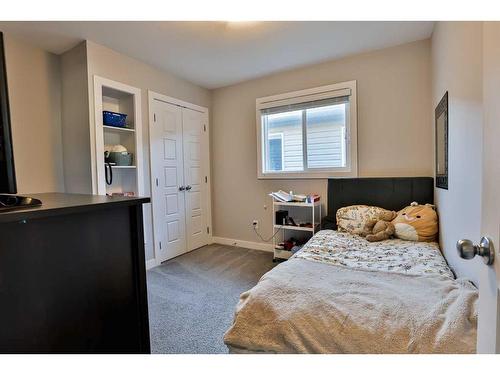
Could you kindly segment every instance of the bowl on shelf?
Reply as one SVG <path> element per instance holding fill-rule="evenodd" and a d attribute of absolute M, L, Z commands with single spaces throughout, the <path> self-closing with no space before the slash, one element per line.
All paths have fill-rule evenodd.
<path fill-rule="evenodd" d="M 127 114 L 118 113 L 110 111 L 103 111 L 103 124 L 107 126 L 111 126 L 125 128 L 126 126 L 126 122 Z"/>
<path fill-rule="evenodd" d="M 119 145 L 105 145 L 104 149 L 104 153 L 105 163 L 108 163 L 112 165 L 119 166 L 133 166 L 133 154 L 127 151 L 127 149 L 123 145 L 117 144 Z"/>
<path fill-rule="evenodd" d="M 125 152 L 106 152 L 105 155 L 105 162 L 113 164 L 117 166 L 132 166 L 133 164 L 133 156 L 131 153 Z"/>

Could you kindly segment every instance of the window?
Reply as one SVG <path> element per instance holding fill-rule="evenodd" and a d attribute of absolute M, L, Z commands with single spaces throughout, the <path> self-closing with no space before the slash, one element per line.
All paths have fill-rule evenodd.
<path fill-rule="evenodd" d="M 356 139 L 356 81 L 344 83 L 257 99 L 257 124 L 259 167 L 258 178 L 322 178 L 338 176 L 357 176 Z"/>

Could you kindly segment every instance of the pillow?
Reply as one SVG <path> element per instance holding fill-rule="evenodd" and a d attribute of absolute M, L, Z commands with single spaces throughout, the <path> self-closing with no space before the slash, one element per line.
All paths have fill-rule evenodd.
<path fill-rule="evenodd" d="M 392 221 L 396 216 L 396 212 L 374 206 L 360 205 L 353 205 L 338 209 L 336 215 L 338 230 L 344 232 L 348 232 L 352 234 L 356 234 L 361 236 L 365 236 L 371 233 L 371 228 L 376 221 L 381 220 Z"/>
<path fill-rule="evenodd" d="M 406 207 L 398 212 L 397 217 L 392 222 L 395 228 L 395 236 L 403 240 L 416 241 L 433 242 L 437 240 L 438 228 L 438 217 L 433 205 L 430 204 L 420 205 L 416 202 L 412 202 L 410 206 Z"/>

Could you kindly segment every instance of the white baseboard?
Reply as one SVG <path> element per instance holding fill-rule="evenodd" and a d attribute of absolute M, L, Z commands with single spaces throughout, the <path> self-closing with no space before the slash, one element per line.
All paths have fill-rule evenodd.
<path fill-rule="evenodd" d="M 152 269 L 153 268 L 157 266 L 158 265 L 156 261 L 156 259 L 152 258 L 154 259 L 147 260 L 146 263 L 146 270 Z"/>
<path fill-rule="evenodd" d="M 264 251 L 273 252 L 273 245 L 265 243 L 240 240 L 220 237 L 213 236 L 213 242 L 219 244 L 232 246 L 236 246 L 244 248 L 260 250 Z"/>

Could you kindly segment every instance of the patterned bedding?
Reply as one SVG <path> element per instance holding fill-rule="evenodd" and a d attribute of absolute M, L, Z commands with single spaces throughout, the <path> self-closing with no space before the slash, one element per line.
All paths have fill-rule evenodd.
<path fill-rule="evenodd" d="M 429 276 L 436 275 L 454 279 L 454 276 L 441 253 L 437 243 L 431 242 L 415 242 L 393 239 L 377 242 L 370 242 L 362 237 L 344 232 L 339 232 L 331 230 L 324 230 L 317 233 L 295 256 L 297 258 L 326 263 L 355 269 L 391 272 L 410 275 L 425 275 Z"/>

